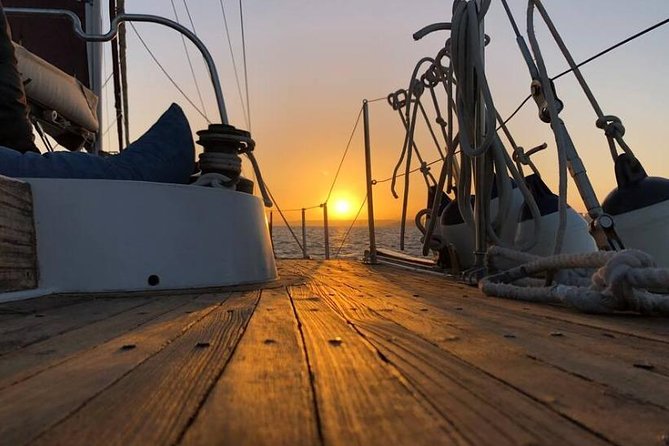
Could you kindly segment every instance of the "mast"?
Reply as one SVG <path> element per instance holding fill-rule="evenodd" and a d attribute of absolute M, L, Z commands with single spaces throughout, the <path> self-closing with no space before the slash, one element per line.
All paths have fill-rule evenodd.
<path fill-rule="evenodd" d="M 119 40 L 118 36 L 113 38 L 111 42 L 112 54 L 112 67 L 114 91 L 114 96 L 116 116 L 115 114 L 118 142 L 118 150 L 121 151 L 124 146 L 125 139 L 124 130 L 124 114 L 123 99 L 121 89 L 122 88 L 120 62 L 120 55 Z M 118 5 L 116 0 L 109 0 L 109 11 L 110 21 L 114 19 L 120 12 L 118 9 Z M 119 25 L 119 31 L 123 25 Z"/>
<path fill-rule="evenodd" d="M 123 105 L 124 117 L 123 121 L 125 133 L 125 146 L 130 145 L 129 126 L 129 105 L 128 90 L 127 61 L 126 28 L 124 23 L 119 26 L 118 43 L 119 41 L 119 64 L 121 83 L 122 103 Z M 117 14 L 125 14 L 125 0 L 117 0 Z"/>
<path fill-rule="evenodd" d="M 87 46 L 89 77 L 89 82 L 91 90 L 100 98 L 102 98 L 102 92 L 103 76 L 102 69 L 103 47 L 101 42 L 89 42 Z M 86 19 L 86 32 L 92 34 L 102 34 L 102 15 L 101 0 L 91 0 L 86 3 L 85 15 Z M 98 133 L 95 145 L 93 149 L 96 154 L 100 152 L 103 148 L 103 143 L 102 132 L 101 129 Z M 97 113 L 99 122 L 103 122 L 103 105 L 101 100 L 98 100 Z"/>

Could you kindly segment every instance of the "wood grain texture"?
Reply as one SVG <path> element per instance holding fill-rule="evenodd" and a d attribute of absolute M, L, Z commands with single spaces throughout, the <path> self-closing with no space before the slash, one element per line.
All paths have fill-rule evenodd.
<path fill-rule="evenodd" d="M 258 285 L 255 291 L 229 290 L 202 295 L 185 292 L 132 293 L 98 296 L 60 296 L 0 305 L 0 366 L 0 444 L 237 444 L 497 445 L 663 445 L 669 437 L 669 319 L 618 315 L 611 317 L 584 315 L 568 309 L 482 297 L 478 290 L 436 277 L 383 266 L 367 266 L 355 261 L 280 261 L 281 281 Z"/>
<path fill-rule="evenodd" d="M 70 359 L 75 355 L 85 352 L 141 326 L 147 326 L 162 315 L 180 307 L 187 305 L 198 296 L 177 295 L 179 296 L 166 296 L 159 299 L 134 299 L 126 303 L 127 309 L 98 320 L 92 320 L 87 324 L 46 338 L 19 349 L 0 356 L 0 390 L 9 386 L 25 380 Z M 209 303 L 203 302 L 201 306 L 206 307 Z"/>
<path fill-rule="evenodd" d="M 94 444 L 102 438 L 107 445 L 126 445 L 130 443 L 146 445 L 171 445 L 178 442 L 221 373 L 241 337 L 257 303 L 259 292 L 234 293 L 234 294 L 195 323 L 156 354 L 150 357 L 81 407 L 56 426 L 45 432 L 37 439 L 36 444 Z"/>
<path fill-rule="evenodd" d="M 529 305 L 498 299 L 481 297 L 477 290 L 468 290 L 468 297 L 459 296 L 455 293 L 444 296 L 427 289 L 415 297 L 416 285 L 410 282 L 410 276 L 406 282 L 414 289 L 414 295 L 404 292 L 404 296 L 419 300 L 424 303 L 431 303 L 445 313 L 474 324 L 478 330 L 492 332 L 523 349 L 530 357 L 560 368 L 580 377 L 602 384 L 623 394 L 632 395 L 641 400 L 669 410 L 669 344 L 657 339 L 636 336 L 621 330 L 616 334 L 597 328 L 572 323 L 564 313 L 559 320 L 536 316 L 534 312 L 536 307 L 548 310 L 547 306 Z M 608 317 L 590 315 L 590 319 L 605 319 Z"/>
<path fill-rule="evenodd" d="M 379 265 L 370 272 L 370 277 L 378 278 L 380 282 L 388 281 L 414 294 L 419 298 L 442 298 L 447 296 L 435 292 L 435 289 L 445 289 L 449 290 L 447 297 L 478 297 L 477 302 L 487 305 L 491 308 L 500 308 L 515 312 L 529 312 L 538 319 L 546 319 L 580 325 L 588 326 L 614 333 L 620 333 L 643 339 L 649 339 L 669 343 L 669 327 L 668 318 L 645 316 L 627 313 L 621 313 L 613 315 L 599 316 L 584 314 L 570 308 L 554 305 L 543 305 L 496 298 L 485 298 L 474 288 L 437 276 L 427 276 L 407 271 L 397 274 L 397 269 Z M 356 267 L 345 262 L 340 265 L 345 271 Z"/>
<path fill-rule="evenodd" d="M 444 421 L 422 396 L 415 392 L 413 388 L 395 368 L 387 362 L 354 330 L 343 319 L 336 315 L 320 297 L 316 296 L 304 286 L 289 289 L 304 338 L 308 360 L 313 378 L 323 437 L 325 444 L 344 445 L 384 445 L 389 443 L 419 445 L 450 444 L 467 444 L 455 427 Z"/>
<path fill-rule="evenodd" d="M 66 311 L 51 311 L 47 310 L 34 314 L 29 314 L 11 321 L 0 322 L 0 356 L 32 345 L 64 333 L 80 328 L 97 321 L 101 321 L 149 302 L 143 299 L 103 299 L 91 299 L 69 306 Z"/>
<path fill-rule="evenodd" d="M 186 306 L 173 310 L 152 321 L 150 325 L 140 327 L 100 345 L 85 354 L 78 355 L 63 363 L 0 391 L 0 439 L 7 444 L 23 444 L 35 439 L 38 435 L 60 423 L 143 363 L 189 331 L 194 325 L 220 306 L 228 295 L 203 295 Z M 153 386 L 148 386 L 146 390 L 152 390 Z M 203 307 L 202 302 L 210 304 Z"/>
<path fill-rule="evenodd" d="M 485 372 L 453 355 L 386 316 L 394 312 L 386 305 L 375 311 L 370 311 L 365 299 L 358 298 L 354 285 L 347 290 L 312 285 L 313 291 L 345 317 L 386 359 L 397 367 L 405 378 L 451 423 L 470 444 L 482 445 L 486 444 L 497 445 L 539 444 L 547 438 L 562 445 L 603 444 L 598 438 L 544 405 L 504 382 L 493 379 Z"/>
<path fill-rule="evenodd" d="M 29 184 L 0 175 L 0 292 L 5 292 L 37 288 L 38 278 L 36 242 L 31 191 Z"/>
<path fill-rule="evenodd" d="M 474 288 L 453 286 L 429 288 L 432 278 L 416 274 L 427 283 L 420 295 L 410 280 L 402 280 L 396 285 L 388 280 L 383 280 L 366 267 L 346 262 L 341 267 L 314 275 L 314 281 L 326 288 L 332 287 L 329 303 L 354 320 L 370 312 L 373 321 L 391 320 L 490 375 L 545 405 L 565 418 L 617 444 L 655 444 L 667 434 L 669 415 L 666 409 L 644 399 L 646 385 L 655 389 L 659 399 L 666 389 L 661 378 L 649 376 L 650 371 L 630 366 L 608 371 L 607 381 L 628 381 L 623 390 L 582 377 L 570 370 L 577 357 L 581 365 L 597 364 L 598 358 L 585 349 L 597 349 L 600 338 L 609 343 L 604 356 L 616 359 L 616 347 L 620 348 L 622 358 L 630 351 L 630 345 L 623 347 L 608 336 L 609 330 L 598 330 L 591 338 L 584 339 L 559 327 L 541 327 L 541 317 L 532 318 L 520 327 L 513 316 L 522 313 L 524 318 L 533 311 L 533 306 L 518 310 L 511 315 L 499 310 L 488 314 L 472 307 L 480 298 Z M 550 352 L 567 339 L 575 343 L 571 349 L 559 348 L 552 357 L 553 363 L 546 362 L 528 353 L 528 338 L 534 340 L 531 346 L 539 352 Z M 626 342 L 635 342 L 637 354 L 645 355 L 647 344 L 652 344 L 648 350 L 666 358 L 655 341 L 640 342 L 636 337 Z M 390 270 L 389 275 L 411 279 L 411 275 Z M 444 309 L 427 303 L 428 298 L 434 298 Z M 540 321 L 539 328 L 532 327 L 536 319 Z M 406 345 L 406 351 L 421 351 Z M 552 308 L 540 307 L 546 312 Z"/>
<path fill-rule="evenodd" d="M 257 308 L 231 360 L 183 440 L 183 445 L 208 445 L 213 444 L 243 446 L 279 445 L 292 446 L 320 444 L 317 418 L 304 347 L 290 299 L 285 289 L 279 290 L 264 290 Z"/>

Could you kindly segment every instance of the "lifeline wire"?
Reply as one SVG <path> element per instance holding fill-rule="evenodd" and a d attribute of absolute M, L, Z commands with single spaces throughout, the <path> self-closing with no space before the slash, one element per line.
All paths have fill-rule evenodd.
<path fill-rule="evenodd" d="M 335 258 L 339 258 L 339 256 L 340 252 L 348 237 L 353 227 L 357 221 L 360 215 L 363 208 L 367 201 L 367 195 L 366 195 L 353 221 L 347 230 L 337 251 L 335 255 Z"/>
<path fill-rule="evenodd" d="M 295 233 L 290 225 L 287 220 L 283 212 L 275 199 L 266 183 L 265 182 L 265 187 L 269 196 L 273 202 L 276 207 L 278 212 L 289 231 L 292 235 L 295 241 L 299 247 L 301 251 L 303 251 L 303 247 Z"/>

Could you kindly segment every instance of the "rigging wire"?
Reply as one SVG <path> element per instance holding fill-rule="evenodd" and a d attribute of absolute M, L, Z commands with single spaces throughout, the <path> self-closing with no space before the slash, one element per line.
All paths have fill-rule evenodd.
<path fill-rule="evenodd" d="M 358 210 L 356 215 L 350 226 L 348 228 L 336 252 L 335 257 L 335 258 L 339 258 L 339 256 L 340 252 L 344 245 L 351 231 L 358 219 L 360 215 L 362 210 L 366 203 L 368 198 L 367 194 Z"/>
<path fill-rule="evenodd" d="M 435 160 L 425 164 L 425 168 L 441 162 L 445 161 L 445 158 L 439 158 Z M 392 180 L 393 176 L 380 180 L 372 180 L 373 185 L 387 182 Z M 422 166 L 409 171 L 408 173 L 411 174 L 418 172 L 424 167 Z M 396 178 L 400 178 L 404 177 L 407 173 L 401 173 L 396 175 Z M 454 155 L 460 153 L 460 149 L 454 152 Z"/>
<path fill-rule="evenodd" d="M 579 68 L 620 47 L 654 30 L 669 23 L 669 17 L 623 40 L 601 51 L 579 63 L 573 68 L 569 68 L 550 79 L 554 81 L 572 72 L 575 68 Z M 531 98 L 529 94 L 512 113 L 503 122 L 503 124 L 507 124 L 524 106 Z M 496 129 L 501 130 L 501 126 Z"/>
<path fill-rule="evenodd" d="M 247 105 L 244 101 L 237 65 L 232 45 L 227 18 L 227 17 L 223 0 L 219 0 L 221 8 L 224 24 L 225 32 L 226 34 L 232 63 L 236 81 L 238 93 L 244 116 L 244 118 L 247 128 L 251 127 L 250 126 L 247 110 Z"/>
<path fill-rule="evenodd" d="M 294 231 L 288 222 L 284 214 L 271 192 L 266 182 L 265 185 L 268 194 L 276 207 L 278 212 L 284 223 L 293 237 L 295 241 L 299 247 L 301 251 L 303 251 L 303 247 L 301 243 L 296 235 Z"/>
<path fill-rule="evenodd" d="M 212 123 L 207 116 L 198 107 L 189 97 L 167 71 L 154 54 L 150 48 L 144 40 L 132 22 L 129 22 L 131 27 L 138 38 L 153 60 L 168 79 L 172 84 L 187 101 L 210 125 Z"/>
<path fill-rule="evenodd" d="M 652 31 L 668 23 L 669 23 L 669 17 L 663 20 L 613 45 L 578 64 L 573 68 L 568 69 L 551 78 L 553 81 L 567 74 L 572 72 L 575 68 L 579 68 L 596 59 L 619 47 L 624 45 L 642 36 L 647 33 Z"/>
<path fill-rule="evenodd" d="M 248 71 L 247 62 L 246 42 L 245 37 L 245 29 L 243 11 L 243 0 L 239 0 L 240 16 L 241 35 L 242 41 L 243 61 L 244 73 L 245 89 L 246 97 L 248 124 L 248 129 L 250 133 L 252 125 L 251 114 L 251 109 L 249 95 Z"/>
<path fill-rule="evenodd" d="M 183 34 L 179 33 L 181 38 L 183 47 L 194 83 L 199 99 L 203 111 L 206 117 L 207 116 L 207 112 L 197 77 L 195 72 L 190 54 L 186 40 Z M 177 23 L 181 24 L 177 10 L 174 0 L 170 0 L 175 17 Z M 191 26 L 193 32 L 197 37 L 197 33 L 194 25 L 186 2 L 184 1 L 187 13 L 190 20 Z"/>
<path fill-rule="evenodd" d="M 341 159 L 326 199 L 323 203 L 327 203 L 330 199 L 335 186 L 342 167 L 351 145 L 352 141 L 357 129 L 363 112 L 363 108 L 361 107 L 358 114 L 354 125 L 342 157 Z"/>
<path fill-rule="evenodd" d="M 118 116 L 116 116 L 104 131 L 102 134 L 102 138 L 103 137 L 108 134 L 108 133 L 118 121 Z"/>
<path fill-rule="evenodd" d="M 282 211 L 287 212 L 296 212 L 304 210 L 306 210 L 304 211 L 316 209 L 321 207 L 321 205 L 316 205 L 314 206 L 303 208 L 285 209 Z"/>
<path fill-rule="evenodd" d="M 109 75 L 104 82 L 101 87 L 101 89 L 104 89 L 109 82 L 112 78 L 113 77 L 113 73 L 110 73 Z"/>

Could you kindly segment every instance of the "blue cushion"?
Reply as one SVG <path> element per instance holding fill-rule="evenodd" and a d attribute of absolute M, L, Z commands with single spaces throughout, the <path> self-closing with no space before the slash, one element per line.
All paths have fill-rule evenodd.
<path fill-rule="evenodd" d="M 173 104 L 144 135 L 118 155 L 105 158 L 90 154 L 75 152 L 53 152 L 42 155 L 30 152 L 23 154 L 11 149 L 0 147 L 0 174 L 5 176 L 31 178 L 114 179 L 186 184 L 194 170 L 194 146 L 190 126 L 181 108 L 177 104 Z"/>

